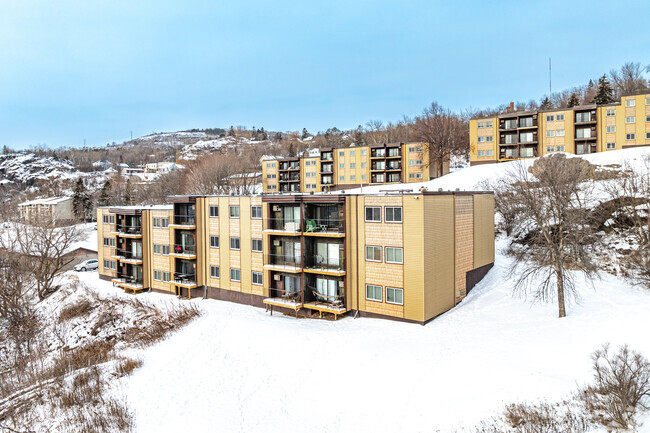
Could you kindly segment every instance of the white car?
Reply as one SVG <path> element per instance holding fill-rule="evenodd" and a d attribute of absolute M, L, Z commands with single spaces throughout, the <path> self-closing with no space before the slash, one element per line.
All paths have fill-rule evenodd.
<path fill-rule="evenodd" d="M 98 268 L 98 260 L 96 259 L 91 259 L 83 262 L 77 265 L 72 268 L 76 271 L 84 271 L 96 269 Z"/>

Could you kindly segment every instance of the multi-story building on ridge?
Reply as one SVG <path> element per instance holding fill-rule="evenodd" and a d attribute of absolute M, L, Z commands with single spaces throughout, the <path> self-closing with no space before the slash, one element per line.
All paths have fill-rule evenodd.
<path fill-rule="evenodd" d="M 423 182 L 435 177 L 438 171 L 435 163 L 430 162 L 427 143 L 395 143 L 353 147 L 312 149 L 305 152 L 302 157 L 267 157 L 261 158 L 263 193 L 288 192 L 316 192 L 354 188 L 361 186 L 392 183 Z M 449 173 L 449 161 L 443 165 L 442 174 Z"/>
<path fill-rule="evenodd" d="M 469 124 L 470 132 L 470 161 L 471 165 L 507 161 L 515 159 L 535 157 L 555 152 L 565 152 L 579 154 L 586 154 L 633 147 L 650 145 L 650 91 L 640 94 L 621 97 L 621 101 L 603 105 L 585 105 L 569 108 L 522 112 L 513 111 L 493 117 L 471 119 Z"/>
<path fill-rule="evenodd" d="M 226 300 L 274 309 L 283 309 L 297 316 L 329 313 L 335 316 L 350 313 L 424 323 L 455 306 L 494 264 L 494 199 L 491 192 L 429 192 L 424 190 L 416 193 L 348 194 L 279 194 L 256 196 L 172 196 L 172 205 L 148 207 L 104 207 L 98 209 L 99 275 L 128 291 L 152 290 L 184 297 L 203 297 Z"/>

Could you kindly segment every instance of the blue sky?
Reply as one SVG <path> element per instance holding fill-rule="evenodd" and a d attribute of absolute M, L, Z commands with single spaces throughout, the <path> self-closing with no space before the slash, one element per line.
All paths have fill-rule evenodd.
<path fill-rule="evenodd" d="M 99 0 L 1 0 L 0 5 L 0 144 L 19 149 L 42 143 L 54 147 L 104 144 L 158 131 L 242 125 L 284 131 L 308 128 L 312 133 L 333 126 L 347 130 L 370 120 L 395 121 L 404 115 L 413 116 L 434 100 L 455 110 L 493 106 L 518 100 L 539 99 L 548 91 L 548 57 L 553 58 L 553 90 L 576 86 L 630 60 L 650 64 L 650 1 L 408 1 L 297 1 Z"/>

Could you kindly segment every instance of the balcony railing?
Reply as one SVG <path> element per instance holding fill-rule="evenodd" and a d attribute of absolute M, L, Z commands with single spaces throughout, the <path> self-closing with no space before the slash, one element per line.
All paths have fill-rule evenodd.
<path fill-rule="evenodd" d="M 196 274 L 194 273 L 188 274 L 180 272 L 175 272 L 174 275 L 174 283 L 182 285 L 196 285 Z"/>
<path fill-rule="evenodd" d="M 345 270 L 345 261 L 344 257 L 327 257 L 319 255 L 314 255 L 305 257 L 305 268 L 309 268 L 313 270 L 322 270 L 341 271 Z"/>
<path fill-rule="evenodd" d="M 286 232 L 297 233 L 301 231 L 301 219 L 273 218 L 267 218 L 265 228 L 268 230 L 273 230 L 277 231 Z"/>
<path fill-rule="evenodd" d="M 142 278 L 139 278 L 139 279 L 134 276 L 126 274 L 118 273 L 116 277 L 112 279 L 112 282 L 116 283 L 120 283 L 127 284 L 133 286 L 142 286 L 143 282 Z"/>
<path fill-rule="evenodd" d="M 115 226 L 115 230 L 120 233 L 131 234 L 141 234 L 141 225 L 128 225 L 116 224 Z"/>
<path fill-rule="evenodd" d="M 340 219 L 332 219 L 328 218 L 324 219 L 312 218 L 306 218 L 303 231 L 306 233 L 344 233 L 344 220 Z"/>
<path fill-rule="evenodd" d="M 331 153 L 321 153 L 321 161 L 333 161 L 333 154 Z"/>
<path fill-rule="evenodd" d="M 141 252 L 138 254 L 134 253 L 130 250 L 128 250 L 116 248 L 115 252 L 114 257 L 120 257 L 121 259 L 132 260 L 142 260 L 143 257 Z"/>
<path fill-rule="evenodd" d="M 302 256 L 294 256 L 279 254 L 267 254 L 268 260 L 268 264 L 277 268 L 282 268 L 290 270 L 297 270 L 302 268 Z"/>
<path fill-rule="evenodd" d="M 196 223 L 196 219 L 194 215 L 174 215 L 174 217 L 173 224 L 180 225 L 195 225 Z"/>
<path fill-rule="evenodd" d="M 196 256 L 196 245 L 189 245 L 175 244 L 172 246 L 172 250 L 170 253 L 174 255 L 181 256 Z"/>

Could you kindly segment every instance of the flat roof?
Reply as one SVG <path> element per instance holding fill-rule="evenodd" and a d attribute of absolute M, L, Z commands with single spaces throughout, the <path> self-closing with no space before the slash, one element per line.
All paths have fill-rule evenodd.
<path fill-rule="evenodd" d="M 62 196 L 64 197 L 57 197 L 45 198 L 37 199 L 21 203 L 17 206 L 41 205 L 53 205 L 61 203 L 72 199 L 72 197 Z"/>

